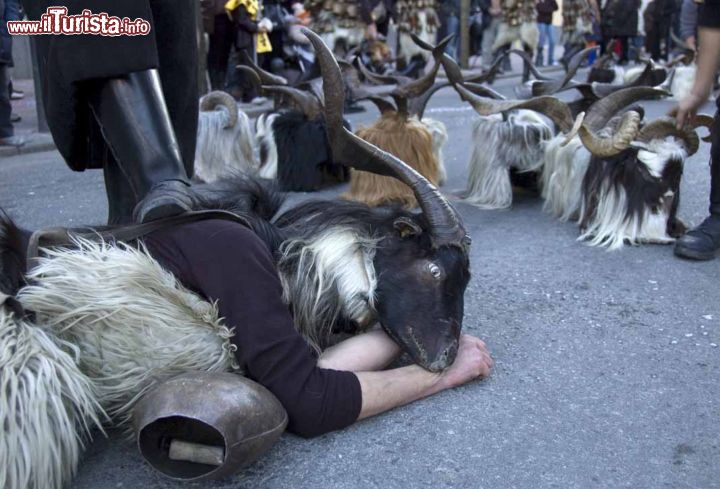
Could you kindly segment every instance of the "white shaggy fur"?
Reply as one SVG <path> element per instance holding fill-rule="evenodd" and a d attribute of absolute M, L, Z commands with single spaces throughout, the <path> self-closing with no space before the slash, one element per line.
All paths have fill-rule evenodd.
<path fill-rule="evenodd" d="M 0 438 L 0 486 L 4 489 L 61 489 L 74 475 L 84 443 L 89 440 L 92 429 L 101 427 L 102 411 L 97 401 L 94 385 L 79 369 L 77 363 L 79 353 L 75 347 L 54 337 L 51 333 L 14 316 L 11 312 L 0 304 L 0 424 L 2 431 Z"/>
<path fill-rule="evenodd" d="M 377 240 L 359 234 L 353 230 L 335 227 L 309 239 L 298 239 L 286 241 L 281 248 L 282 255 L 278 264 L 281 274 L 285 301 L 293 306 L 296 327 L 317 350 L 326 343 L 332 326 L 341 314 L 363 326 L 369 326 L 374 317 L 374 297 L 377 284 L 373 261 Z M 297 270 L 294 275 L 287 274 L 287 270 Z"/>
<path fill-rule="evenodd" d="M 647 207 L 638 214 L 627 216 L 628 201 L 626 191 L 622 186 L 617 186 L 605 181 L 597 197 L 597 209 L 586 209 L 582 193 L 583 179 L 590 163 L 591 156 L 577 136 L 565 147 L 560 146 L 565 137 L 560 135 L 547 142 L 543 180 L 544 209 L 562 220 L 577 220 L 581 222 L 590 214 L 593 218 L 582 231 L 578 239 L 584 241 L 593 246 L 604 246 L 611 250 L 618 249 L 625 243 L 633 244 L 648 243 L 669 243 L 675 240 L 667 232 L 667 223 L 675 196 L 673 192 L 666 193 L 657 204 L 657 212 Z M 638 151 L 638 160 L 643 163 L 654 178 L 660 178 L 667 162 L 673 159 L 684 160 L 688 155 L 679 143 L 671 138 L 667 140 L 653 140 L 648 143 L 649 151 Z"/>
<path fill-rule="evenodd" d="M 46 326 L 59 337 L 77 346 L 80 351 L 80 369 L 94 381 L 98 389 L 98 399 L 111 417 L 119 424 L 128 422 L 133 405 L 152 385 L 188 371 L 227 371 L 234 367 L 233 347 L 230 343 L 231 331 L 223 325 L 216 307 L 180 286 L 174 276 L 165 270 L 143 250 L 77 240 L 77 248 L 49 250 L 28 275 L 31 284 L 20 291 L 18 298 L 26 309 L 34 311 L 38 322 Z"/>
<path fill-rule="evenodd" d="M 645 208 L 640 215 L 626 216 L 627 204 L 626 190 L 622 187 L 612 187 L 607 185 L 602 191 L 598 201 L 595 218 L 577 239 L 581 241 L 587 240 L 591 246 L 606 246 L 610 251 L 622 248 L 625 243 L 636 245 L 643 243 L 655 243 L 664 244 L 673 242 L 674 238 L 667 234 L 667 225 L 673 194 L 670 193 L 662 198 L 657 212 L 653 212 L 651 208 Z M 587 212 L 583 207 L 581 214 Z"/>
<path fill-rule="evenodd" d="M 242 111 L 238 109 L 238 118 L 236 124 L 232 127 L 225 128 L 230 116 L 226 107 L 221 106 L 212 111 L 201 111 L 199 116 L 195 160 L 195 176 L 204 182 L 212 182 L 230 175 L 254 170 L 257 166 L 253 152 L 252 133 L 248 116 Z"/>
<path fill-rule="evenodd" d="M 447 128 L 443 122 L 431 118 L 425 117 L 421 121 L 432 135 L 433 147 L 433 152 L 438 162 L 438 185 L 443 185 L 447 179 L 447 172 L 444 160 L 443 148 L 448 140 Z"/>
<path fill-rule="evenodd" d="M 592 155 L 587 151 L 578 137 L 573 138 L 567 146 L 561 146 L 566 136 L 557 135 L 545 144 L 544 166 L 542 176 L 542 196 L 545 201 L 543 209 L 563 221 L 574 219 L 578 217 L 582 201 L 582 182 Z"/>
<path fill-rule="evenodd" d="M 463 201 L 484 209 L 499 209 L 509 207 L 512 203 L 512 186 L 510 178 L 510 167 L 522 171 L 535 171 L 543 165 L 543 142 L 552 136 L 553 130 L 551 123 L 535 112 L 527 110 L 519 110 L 508 115 L 508 120 L 504 122 L 500 114 L 480 118 L 476 123 L 473 134 L 474 148 L 469 167 L 468 187 L 463 195 Z"/>
<path fill-rule="evenodd" d="M 278 152 L 273 129 L 273 123 L 280 114 L 261 114 L 256 121 L 256 143 L 258 148 L 261 148 L 261 160 L 258 175 L 263 178 L 276 180 L 278 168 Z"/>

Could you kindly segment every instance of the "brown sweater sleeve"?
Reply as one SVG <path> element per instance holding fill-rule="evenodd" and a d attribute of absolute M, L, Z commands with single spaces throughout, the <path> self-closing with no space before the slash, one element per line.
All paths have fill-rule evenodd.
<path fill-rule="evenodd" d="M 316 358 L 304 340 L 294 328 L 290 312 L 282 300 L 282 287 L 270 252 L 261 240 L 250 230 L 239 224 L 227 221 L 209 220 L 155 232 L 144 240 L 153 257 L 173 273 L 185 286 L 211 300 L 217 300 L 220 313 L 228 327 L 236 328 L 233 341 L 238 347 L 236 355 L 247 376 L 268 388 L 282 403 L 289 415 L 288 430 L 305 437 L 310 437 L 346 427 L 356 421 L 361 409 L 362 397 L 359 381 L 354 373 L 317 368 Z"/>

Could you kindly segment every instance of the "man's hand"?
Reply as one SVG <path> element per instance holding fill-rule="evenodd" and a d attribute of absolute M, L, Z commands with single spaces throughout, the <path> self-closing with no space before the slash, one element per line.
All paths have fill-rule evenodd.
<path fill-rule="evenodd" d="M 696 38 L 695 36 L 690 36 L 685 41 L 688 47 L 694 51 L 698 50 L 697 49 Z"/>
<path fill-rule="evenodd" d="M 447 370 L 442 373 L 441 380 L 444 388 L 452 388 L 466 383 L 479 378 L 484 378 L 489 376 L 494 363 L 490 355 L 484 342 L 476 337 L 464 334 L 461 337 L 457 356 L 454 362 Z"/>
<path fill-rule="evenodd" d="M 690 123 L 695 116 L 698 110 L 708 98 L 708 94 L 702 95 L 698 95 L 692 92 L 680 101 L 676 107 L 671 110 L 670 114 L 675 116 L 676 122 L 677 129 L 682 129 L 686 124 Z"/>

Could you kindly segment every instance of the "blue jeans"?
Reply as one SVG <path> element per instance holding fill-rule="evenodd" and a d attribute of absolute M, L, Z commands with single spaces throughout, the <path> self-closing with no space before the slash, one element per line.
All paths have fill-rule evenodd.
<path fill-rule="evenodd" d="M 547 38 L 548 48 L 548 58 L 547 64 L 550 65 L 554 62 L 554 51 L 555 45 L 554 32 L 554 28 L 552 24 L 538 23 L 539 35 L 539 43 L 538 48 L 543 49 Z"/>
<path fill-rule="evenodd" d="M 460 29 L 460 22 L 457 16 L 452 15 L 446 18 L 446 35 L 454 34 L 453 38 L 447 46 L 445 52 L 451 57 L 458 62 L 459 56 L 458 49 L 459 45 Z"/>

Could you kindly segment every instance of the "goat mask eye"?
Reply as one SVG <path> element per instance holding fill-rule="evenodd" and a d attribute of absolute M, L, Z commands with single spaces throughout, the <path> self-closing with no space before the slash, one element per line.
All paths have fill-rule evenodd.
<path fill-rule="evenodd" d="M 442 276 L 442 272 L 439 266 L 434 263 L 430 263 L 428 266 L 428 269 L 433 278 L 438 279 Z"/>

